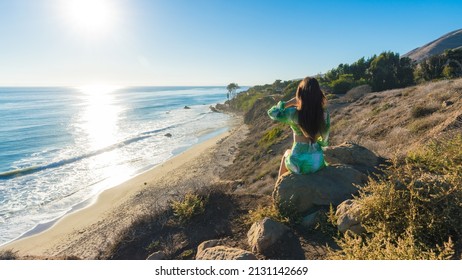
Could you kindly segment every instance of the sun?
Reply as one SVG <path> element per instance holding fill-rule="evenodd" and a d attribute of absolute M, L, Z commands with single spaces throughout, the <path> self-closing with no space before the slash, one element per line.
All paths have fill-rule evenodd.
<path fill-rule="evenodd" d="M 62 5 L 63 15 L 71 26 L 80 32 L 86 35 L 100 35 L 109 32 L 114 27 L 117 14 L 117 10 L 113 1 L 109 0 L 67 0 L 61 1 Z"/>

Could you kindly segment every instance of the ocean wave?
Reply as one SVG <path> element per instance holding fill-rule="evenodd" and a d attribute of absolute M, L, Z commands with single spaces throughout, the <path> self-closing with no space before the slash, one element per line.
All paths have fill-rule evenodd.
<path fill-rule="evenodd" d="M 22 176 L 34 173 L 48 169 L 59 167 L 79 161 L 88 158 L 123 147 L 124 146 L 140 141 L 153 136 L 163 131 L 176 127 L 176 124 L 162 128 L 143 132 L 133 137 L 128 138 L 122 141 L 100 149 L 91 152 L 61 160 L 53 162 L 48 164 L 32 166 L 13 170 L 7 171 L 0 174 L 0 180 L 5 180 Z"/>

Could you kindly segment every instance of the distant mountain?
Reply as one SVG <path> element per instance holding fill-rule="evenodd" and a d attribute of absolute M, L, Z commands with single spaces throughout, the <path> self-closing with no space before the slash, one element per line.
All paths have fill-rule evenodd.
<path fill-rule="evenodd" d="M 402 56 L 407 57 L 417 61 L 420 61 L 433 55 L 443 53 L 447 49 L 453 49 L 462 48 L 462 28 L 449 33 L 421 47 L 415 49 Z"/>

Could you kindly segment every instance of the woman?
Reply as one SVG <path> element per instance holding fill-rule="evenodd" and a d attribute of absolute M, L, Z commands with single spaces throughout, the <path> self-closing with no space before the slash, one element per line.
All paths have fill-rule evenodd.
<path fill-rule="evenodd" d="M 280 101 L 277 105 L 273 107 L 267 112 L 271 119 L 289 124 L 293 132 L 294 138 L 294 142 L 291 150 L 287 150 L 282 158 L 279 172 L 279 176 L 288 171 L 297 174 L 303 174 L 314 173 L 327 165 L 324 159 L 323 149 L 327 148 L 330 125 L 330 118 L 329 113 L 326 108 L 326 99 L 320 88 L 318 81 L 314 78 L 308 77 L 301 81 L 297 89 L 295 97 L 286 102 Z"/>

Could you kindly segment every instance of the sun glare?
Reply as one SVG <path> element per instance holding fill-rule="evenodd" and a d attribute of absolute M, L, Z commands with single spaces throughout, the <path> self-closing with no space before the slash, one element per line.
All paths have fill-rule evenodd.
<path fill-rule="evenodd" d="M 64 0 L 66 1 L 61 1 L 63 10 L 63 15 L 69 23 L 69 24 L 80 32 L 86 35 L 100 35 L 110 31 L 114 25 L 116 20 L 117 10 L 114 4 L 114 1 L 106 0 Z"/>
<path fill-rule="evenodd" d="M 90 85 L 88 86 L 83 86 L 78 88 L 81 94 L 80 97 L 85 103 L 84 109 L 80 117 L 80 128 L 84 135 L 86 135 L 86 140 L 90 150 L 97 150 L 115 143 L 117 141 L 119 132 L 118 125 L 119 114 L 121 113 L 121 107 L 117 105 L 114 99 L 114 92 L 118 87 L 107 85 Z"/>

